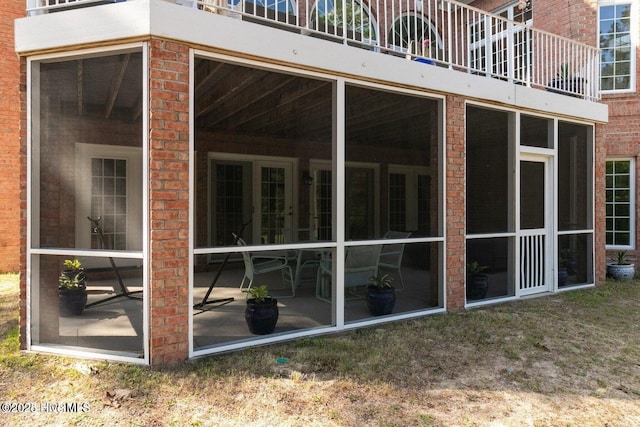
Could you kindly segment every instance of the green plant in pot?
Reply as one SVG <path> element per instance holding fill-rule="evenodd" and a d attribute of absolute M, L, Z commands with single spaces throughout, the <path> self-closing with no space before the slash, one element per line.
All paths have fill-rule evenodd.
<path fill-rule="evenodd" d="M 373 276 L 369 278 L 371 283 L 367 286 L 366 295 L 367 306 L 372 315 L 377 316 L 390 314 L 393 310 L 396 301 L 395 288 L 391 285 L 393 278 L 388 274 L 384 274 L 380 276 Z"/>
<path fill-rule="evenodd" d="M 245 311 L 245 319 L 251 333 L 258 335 L 264 335 L 272 333 L 275 329 L 279 314 L 277 303 L 277 299 L 270 296 L 266 285 L 261 285 L 256 287 L 252 287 L 245 291 L 248 295 Z"/>
<path fill-rule="evenodd" d="M 488 267 L 477 262 L 478 261 L 474 261 L 467 265 L 467 278 L 466 295 L 468 300 L 476 300 L 485 298 L 488 291 L 488 276 L 483 273 Z"/>
<path fill-rule="evenodd" d="M 80 315 L 84 310 L 87 301 L 86 278 L 85 270 L 78 259 L 69 259 L 64 261 L 63 265 L 64 267 L 58 279 L 59 303 L 60 312 L 63 316 Z"/>
<path fill-rule="evenodd" d="M 612 259 L 613 262 L 607 264 L 607 272 L 609 276 L 617 280 L 629 280 L 634 278 L 635 274 L 635 265 L 628 260 L 626 251 L 620 251 L 616 253 L 616 257 Z"/>

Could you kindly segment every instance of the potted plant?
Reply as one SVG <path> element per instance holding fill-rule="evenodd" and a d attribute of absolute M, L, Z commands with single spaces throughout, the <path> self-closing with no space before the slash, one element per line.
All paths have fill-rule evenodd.
<path fill-rule="evenodd" d="M 561 265 L 567 269 L 568 275 L 572 275 L 576 274 L 577 263 L 576 257 L 574 253 L 571 249 L 563 249 L 560 254 Z"/>
<path fill-rule="evenodd" d="M 485 298 L 488 291 L 488 275 L 481 273 L 489 267 L 480 264 L 476 261 L 474 261 L 467 265 L 467 282 L 466 293 L 467 299 L 472 300 L 482 299 Z"/>
<path fill-rule="evenodd" d="M 568 250 L 564 250 L 560 252 L 558 259 L 557 281 L 558 286 L 562 286 L 566 285 L 569 276 L 569 272 L 568 261 L 566 257 Z"/>
<path fill-rule="evenodd" d="M 609 276 L 617 280 L 629 280 L 634 278 L 635 274 L 635 269 L 634 264 L 628 261 L 626 251 L 619 251 L 614 259 L 611 260 L 615 262 L 607 263 L 607 272 Z"/>
<path fill-rule="evenodd" d="M 386 274 L 380 276 L 373 276 L 369 278 L 371 283 L 367 286 L 366 297 L 367 305 L 371 314 L 375 316 L 390 314 L 393 310 L 396 300 L 395 290 L 391 283 L 394 279 L 390 275 Z"/>
<path fill-rule="evenodd" d="M 266 285 L 261 285 L 256 287 L 252 287 L 245 291 L 248 295 L 245 311 L 245 319 L 251 333 L 258 335 L 264 335 L 272 333 L 275 329 L 276 324 L 279 316 L 279 312 L 276 299 L 270 296 Z"/>
<path fill-rule="evenodd" d="M 87 301 L 87 293 L 85 280 L 86 276 L 85 271 L 78 259 L 68 260 L 63 261 L 64 268 L 58 279 L 59 301 L 59 305 L 60 313 L 66 316 L 82 314 Z"/>

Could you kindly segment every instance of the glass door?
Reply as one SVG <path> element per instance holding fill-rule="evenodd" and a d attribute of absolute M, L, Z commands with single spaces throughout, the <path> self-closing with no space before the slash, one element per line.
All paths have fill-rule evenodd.
<path fill-rule="evenodd" d="M 520 193 L 519 212 L 520 225 L 518 234 L 519 246 L 519 264 L 520 270 L 518 295 L 525 295 L 548 291 L 552 282 L 553 259 L 551 255 L 553 248 L 551 234 L 552 213 L 550 167 L 550 161 L 547 157 L 522 156 L 520 163 Z"/>
<path fill-rule="evenodd" d="M 256 162 L 254 181 L 258 184 L 254 187 L 258 190 L 255 195 L 255 205 L 259 207 L 253 227 L 255 236 L 259 236 L 259 240 L 253 243 L 263 244 L 286 243 L 287 237 L 287 230 L 292 230 L 294 214 L 292 183 L 292 162 L 268 161 Z"/>

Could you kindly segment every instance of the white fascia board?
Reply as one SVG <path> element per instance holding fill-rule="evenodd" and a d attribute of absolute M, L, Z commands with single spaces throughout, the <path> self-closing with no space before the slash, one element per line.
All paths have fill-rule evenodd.
<path fill-rule="evenodd" d="M 150 20 L 151 0 L 137 0 L 82 8 L 21 18 L 15 21 L 15 49 L 18 54 L 23 54 L 54 49 L 63 49 L 67 46 L 89 45 L 109 41 L 145 36 L 150 34 Z"/>
<path fill-rule="evenodd" d="M 399 57 L 352 47 L 304 35 L 256 24 L 179 5 L 172 1 L 160 0 L 135 0 L 125 2 L 24 18 L 16 20 L 16 50 L 21 53 L 124 40 L 146 36 L 154 36 L 177 40 L 206 49 L 210 49 L 274 63 L 283 64 L 344 76 L 383 82 L 405 87 L 409 86 L 439 93 L 448 93 L 514 107 L 571 116 L 588 121 L 607 122 L 607 106 L 547 92 L 490 78 L 406 60 Z"/>
<path fill-rule="evenodd" d="M 608 105 L 603 103 L 587 102 L 579 98 L 548 92 L 538 89 L 533 89 L 523 86 L 515 85 L 517 104 L 528 108 L 556 115 L 569 115 L 572 117 L 582 118 L 586 120 L 600 123 L 604 123 L 608 122 Z"/>

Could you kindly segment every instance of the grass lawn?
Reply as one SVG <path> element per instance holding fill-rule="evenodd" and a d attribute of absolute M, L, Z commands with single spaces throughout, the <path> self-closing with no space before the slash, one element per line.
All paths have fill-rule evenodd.
<path fill-rule="evenodd" d="M 36 412 L 0 413 L 0 425 L 9 426 L 302 426 L 640 426 L 640 282 L 610 282 L 596 288 L 519 301 L 457 313 L 433 316 L 331 336 L 319 337 L 211 357 L 173 367 L 160 369 L 18 352 L 16 275 L 0 275 L 0 401 L 17 405 L 35 402 Z M 77 402 L 79 412 L 51 412 L 61 403 L 72 409 Z M 275 363 L 281 357 L 289 359 L 284 365 Z"/>

